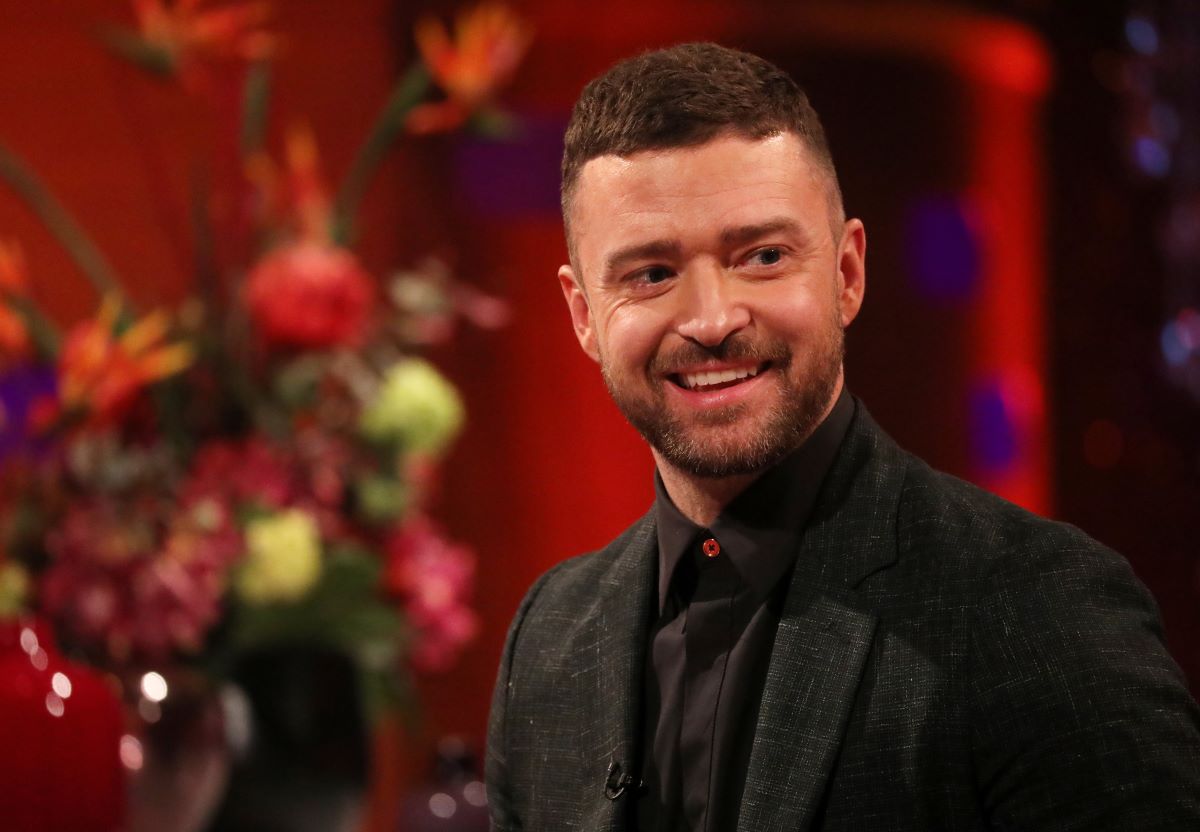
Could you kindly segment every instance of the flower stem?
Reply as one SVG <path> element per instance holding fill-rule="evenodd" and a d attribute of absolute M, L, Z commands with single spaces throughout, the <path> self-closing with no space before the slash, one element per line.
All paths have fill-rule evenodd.
<path fill-rule="evenodd" d="M 8 302 L 23 319 L 39 360 L 50 362 L 57 358 L 61 336 L 54 324 L 45 316 L 34 302 L 28 298 L 19 296 L 9 298 Z"/>
<path fill-rule="evenodd" d="M 248 70 L 243 90 L 240 143 L 243 160 L 260 152 L 263 148 L 268 116 L 271 85 L 270 64 L 261 61 L 252 65 Z"/>
<path fill-rule="evenodd" d="M 336 243 L 344 245 L 352 239 L 354 219 L 371 178 L 403 128 L 408 114 L 422 99 L 429 85 L 429 76 L 423 64 L 419 62 L 414 64 L 397 83 L 357 155 L 337 195 L 334 205 L 331 234 Z"/>
<path fill-rule="evenodd" d="M 123 308 L 131 308 L 122 288 L 122 283 L 99 250 L 81 227 L 26 163 L 5 146 L 0 143 L 0 176 L 28 205 L 63 246 L 69 255 L 101 295 L 116 295 L 121 299 Z"/>

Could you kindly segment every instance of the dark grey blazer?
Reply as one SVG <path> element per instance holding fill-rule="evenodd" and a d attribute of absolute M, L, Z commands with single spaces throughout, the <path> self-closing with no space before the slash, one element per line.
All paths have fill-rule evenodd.
<path fill-rule="evenodd" d="M 1122 558 L 1068 525 L 1046 521 L 931 468 L 894 445 L 860 406 L 805 532 L 770 661 L 738 825 L 740 832 L 779 830 L 1121 830 L 1200 830 L 1200 712 L 1163 645 L 1155 605 Z M 495 830 L 618 830 L 628 828 L 628 792 L 615 796 L 622 775 L 639 771 L 639 699 L 656 576 L 656 533 L 650 513 L 600 552 L 564 561 L 538 580 L 519 608 L 510 631 L 495 691 L 489 733 L 487 784 Z"/>

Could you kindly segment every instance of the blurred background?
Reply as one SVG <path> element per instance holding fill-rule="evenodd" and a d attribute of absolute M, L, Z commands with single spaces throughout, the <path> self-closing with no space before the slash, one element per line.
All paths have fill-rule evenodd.
<path fill-rule="evenodd" d="M 649 455 L 609 402 L 598 373 L 576 346 L 553 274 L 564 258 L 557 190 L 561 136 L 574 98 L 584 83 L 623 55 L 687 40 L 713 40 L 759 53 L 795 74 L 824 119 L 849 210 L 867 224 L 869 279 L 865 310 L 848 334 L 848 384 L 896 440 L 931 463 L 1051 517 L 1071 522 L 1125 555 L 1161 605 L 1169 648 L 1200 693 L 1200 62 L 1200 8 L 1186 0 L 883 2 L 546 2 L 510 3 L 530 33 L 527 52 L 495 102 L 512 117 L 505 130 L 402 137 L 364 195 L 353 246 L 365 270 L 377 276 L 435 254 L 462 284 L 508 304 L 503 326 L 461 327 L 423 352 L 461 392 L 466 427 L 444 458 L 427 513 L 475 554 L 477 633 L 450 670 L 416 674 L 408 716 L 384 718 L 369 740 L 363 829 L 393 829 L 407 794 L 423 795 L 438 740 L 453 734 L 481 753 L 492 681 L 509 619 L 528 585 L 551 564 L 606 542 L 648 507 L 653 493 Z M 175 191 L 187 193 L 190 169 L 183 153 L 207 135 L 202 109 L 113 59 L 96 41 L 103 25 L 134 26 L 133 10 L 110 0 L 0 1 L 0 141 L 29 164 L 88 230 L 143 307 L 173 307 L 194 292 L 191 245 L 163 214 Z M 319 143 L 322 168 L 335 179 L 348 169 L 394 85 L 417 56 L 413 30 L 428 15 L 450 22 L 466 5 L 428 0 L 275 0 L 264 24 L 278 36 L 267 144 L 302 117 Z M 20 239 L 35 300 L 64 328 L 92 316 L 100 297 L 27 204 L 0 191 L 0 237 Z"/>

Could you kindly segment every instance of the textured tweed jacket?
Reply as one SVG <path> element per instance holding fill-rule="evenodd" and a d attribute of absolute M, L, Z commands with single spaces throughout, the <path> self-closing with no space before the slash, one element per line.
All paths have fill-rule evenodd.
<path fill-rule="evenodd" d="M 1070 526 L 1044 520 L 927 466 L 899 448 L 874 424 L 861 404 L 805 531 L 770 660 L 738 825 L 740 832 L 779 830 L 920 830 L 1200 830 L 1200 712 L 1163 645 L 1156 608 L 1123 559 Z M 494 830 L 631 830 L 629 788 L 622 791 L 622 776 L 640 771 L 639 702 L 656 579 L 656 536 L 652 512 L 598 553 L 571 559 L 550 570 L 531 588 L 512 624 L 497 683 L 490 720 L 487 775 Z"/>

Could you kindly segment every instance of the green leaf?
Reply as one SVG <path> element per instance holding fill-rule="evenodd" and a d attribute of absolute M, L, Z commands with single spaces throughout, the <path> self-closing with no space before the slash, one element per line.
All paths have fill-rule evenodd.
<path fill-rule="evenodd" d="M 127 60 L 136 66 L 160 77 L 169 77 L 174 75 L 177 67 L 174 58 L 168 51 L 147 41 L 134 32 L 116 27 L 104 27 L 98 31 L 99 38 L 112 53 Z"/>
<path fill-rule="evenodd" d="M 327 558 L 321 580 L 305 598 L 295 602 L 257 606 L 241 605 L 234 609 L 230 637 L 233 649 L 243 651 L 284 643 L 311 643 L 341 650 L 352 656 L 360 666 L 381 669 L 397 664 L 404 638 L 404 622 L 399 610 L 379 598 L 378 585 L 381 568 L 378 558 L 368 553 L 344 549 L 333 552 Z"/>
<path fill-rule="evenodd" d="M 307 406 L 316 402 L 319 386 L 325 370 L 325 363 L 319 356 L 303 355 L 284 364 L 274 378 L 274 392 L 285 406 L 296 408 Z"/>
<path fill-rule="evenodd" d="M 485 107 L 475 111 L 470 117 L 467 124 L 467 130 L 483 137 L 494 139 L 513 139 L 520 133 L 521 123 L 517 116 L 494 107 Z"/>

